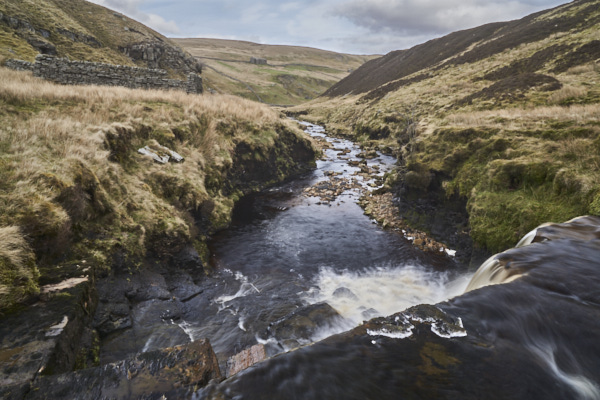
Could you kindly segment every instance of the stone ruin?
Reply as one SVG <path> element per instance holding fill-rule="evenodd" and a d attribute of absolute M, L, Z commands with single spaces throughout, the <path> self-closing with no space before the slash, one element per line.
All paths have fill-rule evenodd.
<path fill-rule="evenodd" d="M 267 60 L 264 58 L 259 58 L 252 57 L 250 58 L 250 62 L 251 64 L 262 65 L 267 65 Z"/>
<path fill-rule="evenodd" d="M 33 72 L 34 76 L 58 83 L 70 85 L 88 85 L 121 86 L 130 88 L 174 90 L 180 90 L 195 94 L 199 94 L 203 92 L 202 78 L 196 73 L 189 73 L 187 80 L 168 79 L 166 70 L 159 69 L 151 69 L 82 61 L 71 61 L 65 58 L 58 58 L 50 55 L 38 54 L 34 63 L 20 60 L 7 60 L 4 66 L 17 70 L 29 70 Z"/>

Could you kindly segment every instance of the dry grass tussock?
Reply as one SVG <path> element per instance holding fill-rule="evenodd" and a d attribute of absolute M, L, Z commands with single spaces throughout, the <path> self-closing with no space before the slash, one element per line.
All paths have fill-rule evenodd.
<path fill-rule="evenodd" d="M 548 101 L 551 104 L 559 104 L 568 99 L 576 99 L 585 97 L 588 93 L 587 89 L 583 87 L 566 86 L 556 91 L 549 96 Z"/>
<path fill-rule="evenodd" d="M 35 265 L 33 252 L 17 226 L 8 226 L 6 227 L 0 227 L 0 303 L 5 302 L 22 300 L 25 296 L 35 291 L 35 281 L 38 277 L 38 273 Z"/>
<path fill-rule="evenodd" d="M 190 210 L 199 210 L 216 225 L 227 223 L 233 202 L 217 188 L 226 168 L 232 165 L 233 150 L 237 141 L 244 140 L 253 148 L 273 146 L 273 138 L 282 128 L 298 133 L 299 129 L 266 106 L 228 95 L 190 95 L 180 92 L 150 91 L 88 86 L 61 86 L 37 79 L 26 73 L 0 68 L 0 260 L 2 271 L 0 292 L 35 293 L 35 274 L 24 267 L 31 247 L 38 258 L 60 256 L 67 252 L 78 253 L 72 246 L 74 239 L 85 254 L 101 264 L 106 263 L 112 247 L 117 246 L 142 257 L 149 245 L 158 251 L 195 236 Z M 144 145 L 169 147 L 183 155 L 186 162 L 161 165 L 136 153 Z M 77 236 L 86 231 L 96 232 L 91 239 Z M 22 298 L 15 295 L 8 305 Z M 23 278 L 14 279 L 14 270 Z"/>

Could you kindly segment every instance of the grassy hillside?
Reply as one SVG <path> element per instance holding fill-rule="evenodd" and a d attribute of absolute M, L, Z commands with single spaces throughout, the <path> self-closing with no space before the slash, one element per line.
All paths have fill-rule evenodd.
<path fill-rule="evenodd" d="M 34 78 L 29 74 L 0 68 L 0 311 L 35 296 L 40 284 L 53 283 L 67 277 L 76 265 L 95 268 L 100 274 L 116 267 L 125 271 L 140 267 L 149 256 L 168 260 L 187 246 L 194 246 L 201 255 L 204 251 L 207 235 L 228 225 L 234 203 L 242 195 L 281 180 L 312 162 L 315 153 L 299 128 L 267 107 L 257 103 L 226 95 L 196 96 L 178 92 L 150 91 L 88 86 L 60 86 Z M 136 151 L 144 145 L 164 154 L 163 145 L 185 157 L 182 163 L 159 164 Z"/>
<path fill-rule="evenodd" d="M 77 60 L 81 60 L 166 69 L 174 76 L 197 70 L 197 63 L 193 58 L 170 40 L 140 23 L 104 7 L 82 0 L 0 0 L 0 58 L 14 58 L 32 61 L 38 53 L 46 53 Z"/>
<path fill-rule="evenodd" d="M 519 237 L 542 222 L 562 221 L 581 214 L 600 214 L 600 0 L 580 0 L 512 22 L 492 24 L 452 34 L 404 51 L 393 52 L 377 60 L 371 61 L 334 86 L 321 98 L 291 111 L 308 114 L 306 118 L 327 123 L 330 130 L 353 136 L 368 146 L 378 146 L 393 149 L 401 161 L 396 182 L 389 182 L 404 201 L 441 194 L 448 197 L 459 196 L 467 202 L 471 235 L 477 244 L 493 251 L 502 250 L 515 244 Z M 425 217 L 417 212 L 410 216 L 417 226 Z"/>
<path fill-rule="evenodd" d="M 305 47 L 269 45 L 265 45 L 241 41 L 214 39 L 172 39 L 178 44 L 188 51 L 205 65 L 203 76 L 206 87 L 221 93 L 233 94 L 270 104 L 285 105 L 296 105 L 315 98 L 323 93 L 330 87 L 367 61 L 379 56 L 362 56 L 342 54 Z M 267 59 L 267 65 L 254 65 L 249 62 L 251 57 Z"/>

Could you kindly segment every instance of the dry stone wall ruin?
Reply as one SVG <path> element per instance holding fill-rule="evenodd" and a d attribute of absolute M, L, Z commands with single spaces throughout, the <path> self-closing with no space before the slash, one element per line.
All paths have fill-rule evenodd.
<path fill-rule="evenodd" d="M 61 84 L 74 85 L 88 85 L 121 86 L 130 88 L 174 90 L 180 90 L 197 94 L 203 93 L 202 78 L 194 73 L 190 73 L 187 80 L 167 79 L 167 71 L 159 69 L 150 69 L 118 65 L 80 61 L 71 61 L 65 58 L 59 58 L 49 55 L 39 54 L 34 63 L 18 60 L 7 60 L 4 66 L 18 70 L 31 70 L 35 76 Z"/>

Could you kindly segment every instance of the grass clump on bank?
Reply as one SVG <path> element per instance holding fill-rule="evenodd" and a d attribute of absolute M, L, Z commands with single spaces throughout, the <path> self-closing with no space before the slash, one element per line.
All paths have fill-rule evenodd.
<path fill-rule="evenodd" d="M 85 263 L 105 272 L 114 267 L 125 271 L 143 265 L 148 256 L 169 260 L 185 247 L 194 244 L 201 253 L 208 235 L 228 225 L 234 202 L 242 195 L 283 179 L 312 161 L 314 154 L 311 145 L 296 126 L 265 106 L 230 96 L 198 96 L 177 92 L 148 91 L 89 86 L 61 86 L 39 80 L 29 74 L 0 69 L 0 234 L 10 238 L 0 246 L 0 309 L 5 309 L 35 293 L 38 288 L 38 268 L 41 272 L 41 281 L 50 282 L 64 264 Z M 159 164 L 136 151 L 145 146 L 159 150 L 164 146 L 181 154 L 185 160 L 180 163 Z M 263 173 L 255 171 L 258 164 L 265 168 Z M 249 167 L 254 174 L 243 174 Z M 253 162 L 244 161 L 250 156 Z"/>

